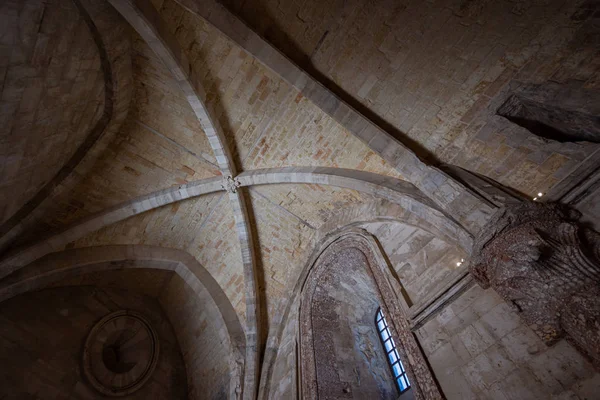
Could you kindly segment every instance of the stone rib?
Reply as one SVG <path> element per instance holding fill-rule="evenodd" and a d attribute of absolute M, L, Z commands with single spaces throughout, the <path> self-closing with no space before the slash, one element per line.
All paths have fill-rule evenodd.
<path fill-rule="evenodd" d="M 261 37 L 233 14 L 223 5 L 213 0 L 175 0 L 188 11 L 201 17 L 257 60 L 299 91 L 304 96 L 364 143 L 372 150 L 396 168 L 399 172 L 449 214 L 456 216 L 457 220 L 475 232 L 483 226 L 494 210 L 473 192 L 439 169 L 425 163 L 410 149 L 347 104 L 313 77 L 296 65 L 278 50 Z M 475 220 L 468 218 L 474 208 L 482 213 Z"/>
<path fill-rule="evenodd" d="M 236 169 L 221 126 L 212 107 L 206 103 L 206 95 L 201 82 L 196 77 L 187 58 L 174 37 L 169 31 L 151 2 L 147 0 L 108 0 L 137 31 L 172 73 L 198 119 L 215 155 L 223 177 L 233 179 L 236 175 Z M 257 293 L 257 264 L 250 229 L 248 211 L 245 206 L 245 197 L 243 191 L 231 190 L 225 185 L 228 190 L 230 202 L 233 208 L 238 237 L 242 251 L 241 257 L 244 269 L 244 275 L 246 307 L 246 354 L 243 395 L 243 399 L 255 399 L 258 382 L 260 356 L 258 346 L 261 335 L 259 324 L 261 306 Z"/>
<path fill-rule="evenodd" d="M 173 271 L 200 297 L 205 289 L 216 306 L 227 330 L 232 352 L 230 362 L 233 368 L 230 386 L 230 398 L 234 398 L 236 389 L 240 383 L 239 367 L 244 366 L 245 339 L 243 327 L 235 310 L 221 287 L 208 271 L 195 258 L 185 251 L 155 246 L 137 245 L 110 245 L 73 249 L 47 255 L 6 279 L 0 285 L 0 302 L 4 301 L 21 294 L 37 290 L 62 279 L 99 271 L 145 268 Z"/>
<path fill-rule="evenodd" d="M 472 238 L 463 228 L 429 202 L 413 185 L 399 179 L 371 173 L 339 168 L 305 167 L 294 167 L 257 170 L 245 172 L 238 176 L 240 185 L 246 187 L 262 185 L 288 183 L 295 184 L 320 184 L 352 189 L 371 194 L 402 206 L 421 217 L 434 221 L 436 226 L 443 228 L 447 235 L 454 231 L 454 239 L 466 249 L 469 249 Z M 63 250 L 65 245 L 88 234 L 128 218 L 156 208 L 203 195 L 223 190 L 221 177 L 214 177 L 159 191 L 114 206 L 79 221 L 37 242 L 10 252 L 0 262 L 0 277 L 5 276 L 50 253 Z"/>

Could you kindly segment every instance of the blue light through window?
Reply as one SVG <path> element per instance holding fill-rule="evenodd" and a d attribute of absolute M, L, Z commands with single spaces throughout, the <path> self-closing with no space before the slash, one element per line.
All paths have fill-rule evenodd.
<path fill-rule="evenodd" d="M 410 388 L 410 384 L 405 370 L 397 352 L 395 343 L 390 333 L 387 322 L 380 307 L 377 311 L 375 320 L 378 331 L 386 353 L 389 364 L 392 370 L 393 375 L 400 393 L 402 393 Z"/>

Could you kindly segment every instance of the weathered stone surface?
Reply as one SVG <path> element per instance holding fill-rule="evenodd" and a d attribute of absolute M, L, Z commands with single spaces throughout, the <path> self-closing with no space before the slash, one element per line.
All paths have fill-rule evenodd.
<path fill-rule="evenodd" d="M 366 258 L 358 249 L 349 248 L 332 256 L 328 271 L 321 275 L 310 304 L 312 325 L 309 329 L 313 337 L 318 390 L 316 394 L 320 398 L 340 399 L 369 397 L 383 399 L 394 399 L 398 396 L 394 382 L 391 378 L 384 351 L 377 333 L 373 328 L 375 313 L 380 305 L 374 285 L 365 268 Z"/>
<path fill-rule="evenodd" d="M 218 311 L 203 294 L 197 295 L 187 282 L 179 276 L 174 276 L 161 293 L 159 299 L 161 305 L 169 317 L 183 354 L 184 361 L 186 366 L 188 391 L 190 399 L 217 398 L 234 398 L 236 391 L 240 390 L 241 384 L 243 360 L 239 366 L 231 355 L 231 343 L 226 326 L 218 315 Z"/>
<path fill-rule="evenodd" d="M 399 294 L 389 281 L 390 273 L 389 267 L 377 248 L 371 235 L 350 230 L 336 236 L 338 240 L 333 240 L 310 266 L 310 272 L 302 289 L 302 299 L 300 309 L 300 344 L 302 395 L 305 398 L 327 397 L 335 394 L 335 398 L 352 398 L 354 386 L 349 379 L 344 386 L 344 379 L 336 375 L 335 368 L 327 367 L 331 359 L 337 359 L 332 350 L 337 346 L 333 344 L 341 327 L 334 325 L 342 320 L 334 316 L 336 308 L 334 304 L 340 300 L 334 297 L 329 298 L 332 284 L 339 281 L 338 274 L 346 274 L 345 268 L 350 268 L 350 276 L 353 268 L 359 268 L 367 273 L 369 282 L 378 289 L 367 291 L 367 295 L 375 305 L 374 314 L 378 302 L 387 317 L 390 329 L 397 345 L 399 353 L 412 385 L 412 390 L 416 399 L 439 399 L 444 398 L 437 385 L 418 345 L 408 326 L 408 322 L 397 297 Z M 315 299 L 325 301 L 320 307 L 313 304 Z M 319 325 L 325 329 L 320 336 Z M 327 371 L 325 377 L 321 371 Z"/>
<path fill-rule="evenodd" d="M 592 364 L 573 346 L 562 338 L 554 346 L 548 347 L 514 310 L 509 307 L 492 288 L 485 290 L 476 285 L 447 305 L 445 309 L 416 331 L 417 337 L 447 399 L 486 399 L 535 400 L 567 397 L 576 399 L 595 398 L 590 390 L 600 382 L 600 374 L 594 371 Z"/>
<path fill-rule="evenodd" d="M 40 24 L 39 35 L 54 37 L 48 43 L 52 51 L 46 54 L 48 61 L 36 67 L 37 74 L 50 81 L 42 94 L 49 104 L 40 103 L 37 110 L 31 109 L 27 117 L 37 126 L 44 127 L 42 131 L 45 136 L 37 137 L 37 149 L 31 154 L 24 155 L 33 160 L 21 160 L 9 157 L 4 171 L 9 173 L 17 167 L 37 167 L 33 178 L 21 179 L 16 195 L 11 196 L 15 209 L 6 216 L 0 228 L 0 248 L 4 249 L 19 236 L 35 237 L 44 225 L 39 223 L 49 214 L 55 214 L 58 205 L 92 168 L 96 161 L 120 128 L 127 114 L 131 97 L 131 59 L 127 25 L 118 20 L 117 14 L 108 3 L 84 0 L 72 2 L 58 1 L 48 3 L 49 8 L 41 14 L 47 22 L 44 33 Z M 12 30 L 19 27 L 23 28 L 31 22 L 26 19 L 33 15 L 26 12 L 20 25 L 15 26 L 8 21 L 5 39 L 14 41 L 13 45 L 16 55 L 24 42 L 20 42 L 19 33 Z M 22 144 L 41 133 L 29 126 L 29 135 L 19 135 Z M 101 84 L 89 93 L 89 70 Z M 93 113 L 79 107 L 84 104 L 96 104 L 97 110 Z M 24 183 L 30 184 L 35 193 L 26 193 L 22 191 Z M 78 15 L 69 16 L 64 23 L 60 21 L 67 11 L 75 11 Z M 32 6 L 38 1 L 27 1 L 23 9 L 32 11 Z M 65 94 L 65 90 L 88 97 L 81 99 Z M 9 20 L 13 17 L 10 12 L 14 5 L 9 1 L 4 9 L 9 11 Z M 78 28 L 74 37 L 70 30 L 74 21 Z M 9 145 L 10 151 L 20 151 L 18 146 Z M 72 105 L 76 111 L 67 110 L 74 99 L 78 103 Z M 91 64 L 87 58 L 91 53 L 96 61 Z M 10 87 L 13 83 L 11 78 L 3 87 Z M 3 97 L 3 108 L 8 105 Z M 68 97 L 64 99 L 56 98 L 63 95 Z M 37 104 L 35 98 L 29 103 Z M 64 29 L 57 29 L 60 24 Z"/>
<path fill-rule="evenodd" d="M 525 203 L 501 211 L 477 240 L 474 250 L 474 256 L 469 267 L 471 273 L 480 285 L 485 288 L 491 287 L 513 306 L 544 342 L 550 345 L 566 335 L 597 362 L 600 361 L 600 331 L 597 326 L 598 308 L 596 304 L 600 277 L 600 234 L 578 224 L 578 212 L 555 204 Z"/>
<path fill-rule="evenodd" d="M 425 304 L 453 277 L 467 269 L 463 265 L 457 267 L 457 263 L 467 255 L 456 247 L 454 243 L 449 243 L 421 228 L 397 222 L 372 222 L 361 225 L 377 238 L 394 268 L 403 287 L 406 291 L 406 301 L 410 305 L 409 312 Z"/>

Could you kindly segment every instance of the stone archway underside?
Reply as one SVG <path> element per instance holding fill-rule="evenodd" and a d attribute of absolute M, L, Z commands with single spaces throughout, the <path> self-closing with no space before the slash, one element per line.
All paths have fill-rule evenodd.
<path fill-rule="evenodd" d="M 211 146 L 223 178 L 223 187 L 227 192 L 233 212 L 237 234 L 240 245 L 244 277 L 247 330 L 246 380 L 243 397 L 249 399 L 255 397 L 260 373 L 261 348 L 266 341 L 266 334 L 261 322 L 266 311 L 266 300 L 259 297 L 259 290 L 264 272 L 256 253 L 255 240 L 252 230 L 253 211 L 246 191 L 237 189 L 242 185 L 233 156 L 218 118 L 221 110 L 219 101 L 208 103 L 205 91 L 187 56 L 150 1 L 146 0 L 108 0 L 141 36 L 172 73 L 179 87 L 186 97 Z M 302 81 L 300 90 L 314 103 L 364 141 L 368 146 L 387 160 L 433 201 L 433 209 L 444 210 L 466 225 L 472 225 L 467 216 L 470 209 L 483 206 L 477 197 L 439 170 L 426 164 L 412 151 L 393 139 L 381 129 L 334 96 L 301 71 L 292 84 L 298 86 L 298 81 Z M 225 35 L 232 31 L 222 24 L 215 24 Z M 298 70 L 285 65 L 293 76 Z M 265 62 L 259 55 L 250 51 L 260 62 Z M 290 77 L 283 71 L 276 71 L 280 75 Z M 254 38 L 245 31 L 246 38 Z M 213 9 L 210 3 L 202 5 Z M 248 46 L 241 46 L 248 52 Z M 215 25 L 214 17 L 210 22 Z"/>
<path fill-rule="evenodd" d="M 4 279 L 0 285 L 0 303 L 13 297 L 45 287 L 63 279 L 96 272 L 139 268 L 171 271 L 178 275 L 198 297 L 205 297 L 202 293 L 207 293 L 217 309 L 229 336 L 231 377 L 229 393 L 229 398 L 235 398 L 242 385 L 244 371 L 246 339 L 245 332 L 233 307 L 223 290 L 206 269 L 193 257 L 184 251 L 153 246 L 133 245 L 129 246 L 115 245 L 83 248 L 54 253 L 46 256 Z"/>

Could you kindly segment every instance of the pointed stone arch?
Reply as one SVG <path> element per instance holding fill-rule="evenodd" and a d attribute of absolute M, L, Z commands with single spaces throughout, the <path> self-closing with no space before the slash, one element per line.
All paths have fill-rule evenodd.
<path fill-rule="evenodd" d="M 301 290 L 307 279 L 308 275 L 323 251 L 332 243 L 347 233 L 356 231 L 369 237 L 375 244 L 380 254 L 379 244 L 373 236 L 360 227 L 366 223 L 377 222 L 395 222 L 413 226 L 426 231 L 470 254 L 473 243 L 473 237 L 461 229 L 457 229 L 452 221 L 433 213 L 415 213 L 412 205 L 406 206 L 384 199 L 377 199 L 370 202 L 340 209 L 318 229 L 315 235 L 318 245 L 308 258 L 304 267 L 296 279 L 289 283 L 287 290 L 290 294 L 289 298 L 282 299 L 278 305 L 274 307 L 277 311 L 272 317 L 263 364 L 259 389 L 259 398 L 277 398 L 271 397 L 276 390 L 272 384 L 275 370 L 275 365 L 279 357 L 281 347 L 285 343 L 284 330 L 288 328 L 288 321 L 295 316 L 298 310 Z M 438 301 L 438 293 L 426 302 L 428 315 L 438 311 L 444 299 Z M 389 281 L 398 296 L 403 292 L 398 279 L 393 277 Z M 472 279 L 463 279 L 466 283 L 461 288 L 468 288 L 472 283 Z M 406 310 L 405 315 L 414 317 L 413 312 Z M 384 257 L 383 263 L 388 263 Z"/>
<path fill-rule="evenodd" d="M 229 398 L 238 399 L 243 388 L 246 340 L 244 329 L 232 305 L 221 287 L 205 268 L 193 257 L 185 251 L 154 246 L 138 245 L 111 245 L 74 249 L 49 254 L 7 277 L 0 285 L 0 303 L 18 295 L 37 290 L 60 280 L 89 273 L 140 268 L 172 271 L 180 277 L 196 295 L 210 298 L 219 312 L 220 317 L 227 331 L 230 350 L 230 358 L 229 362 L 231 374 Z"/>
<path fill-rule="evenodd" d="M 401 354 L 413 388 L 416 399 L 443 399 L 442 394 L 415 337 L 410 330 L 406 315 L 399 299 L 399 285 L 392 275 L 391 270 L 374 237 L 367 232 L 357 229 L 350 229 L 332 238 L 322 245 L 315 260 L 311 265 L 301 288 L 300 321 L 300 361 L 299 361 L 302 397 L 306 399 L 318 398 L 317 366 L 313 339 L 313 322 L 316 317 L 311 306 L 317 286 L 325 279 L 340 272 L 331 268 L 334 257 L 344 251 L 353 250 L 364 255 L 368 275 L 372 279 L 381 308 L 388 317 L 390 330 L 396 341 L 402 349 Z"/>

